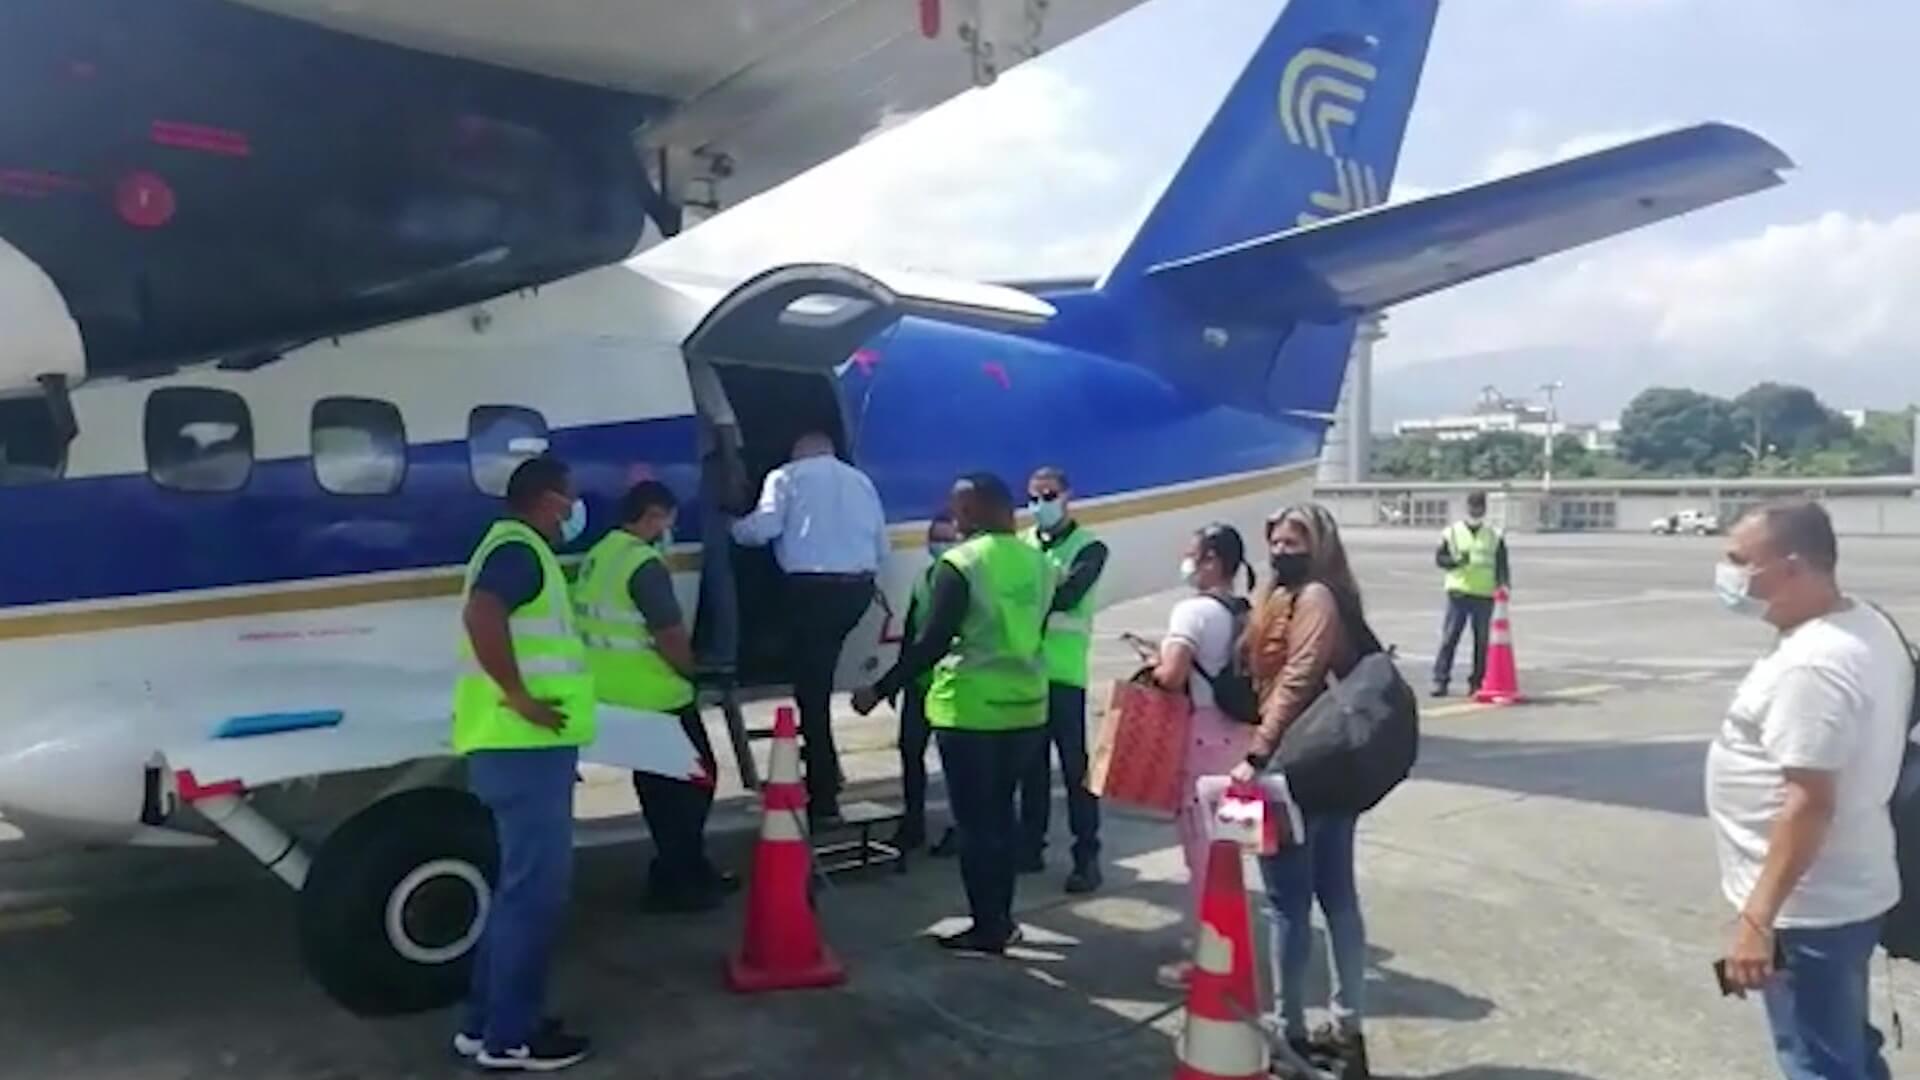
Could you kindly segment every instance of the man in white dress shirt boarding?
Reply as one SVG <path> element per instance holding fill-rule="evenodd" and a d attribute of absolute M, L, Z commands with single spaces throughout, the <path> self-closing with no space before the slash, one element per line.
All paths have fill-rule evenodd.
<path fill-rule="evenodd" d="M 767 475 L 756 507 L 732 526 L 733 540 L 747 546 L 772 545 L 775 559 L 786 576 L 789 626 L 788 665 L 800 716 L 810 815 L 817 823 L 838 818 L 838 796 L 842 781 L 831 729 L 830 701 L 840 649 L 874 598 L 876 577 L 890 548 L 882 505 L 874 485 L 864 473 L 836 457 L 833 441 L 824 433 L 810 432 L 795 441 L 792 460 Z"/>

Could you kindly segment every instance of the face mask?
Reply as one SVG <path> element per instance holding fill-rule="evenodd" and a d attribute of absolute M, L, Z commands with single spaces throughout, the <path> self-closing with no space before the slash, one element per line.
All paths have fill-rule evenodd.
<path fill-rule="evenodd" d="M 576 498 L 573 502 L 568 517 L 561 523 L 561 536 L 563 544 L 571 544 L 584 533 L 587 523 L 587 508 L 584 500 Z"/>
<path fill-rule="evenodd" d="M 1755 616 L 1763 616 L 1768 608 L 1765 602 L 1751 596 L 1750 592 L 1753 569 L 1722 560 L 1715 565 L 1715 592 L 1722 604 L 1732 612 Z"/>
<path fill-rule="evenodd" d="M 1180 564 L 1180 572 L 1182 580 L 1189 585 L 1193 584 L 1198 575 L 1199 571 L 1197 560 L 1192 557 L 1185 557 Z"/>
<path fill-rule="evenodd" d="M 1059 499 L 1048 501 L 1035 501 L 1030 504 L 1036 522 L 1041 528 L 1051 530 L 1063 522 L 1065 510 Z"/>
<path fill-rule="evenodd" d="M 1286 588 L 1296 588 L 1306 582 L 1309 574 L 1310 558 L 1306 552 L 1291 552 L 1270 555 L 1270 564 L 1276 583 Z"/>
<path fill-rule="evenodd" d="M 943 541 L 933 541 L 928 544 L 929 557 L 936 561 L 940 559 L 955 546 L 951 542 Z"/>

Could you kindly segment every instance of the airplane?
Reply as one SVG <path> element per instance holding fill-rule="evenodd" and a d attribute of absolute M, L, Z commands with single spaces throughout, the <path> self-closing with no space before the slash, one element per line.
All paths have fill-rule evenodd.
<path fill-rule="evenodd" d="M 1306 493 L 1360 319 L 1397 303 L 1781 183 L 1790 160 L 1744 129 L 1705 123 L 1456 191 L 1386 205 L 1439 0 L 1290 0 L 1118 259 L 1097 279 L 1026 286 L 958 282 L 850 265 L 782 264 L 730 283 L 674 271 L 672 242 L 543 284 L 285 348 L 265 363 L 180 363 L 128 377 L 58 303 L 66 289 L 13 247 L 12 300 L 37 296 L 47 341 L 86 342 L 83 371 L 68 391 L 0 401 L 0 509 L 15 526 L 0 591 L 0 665 L 9 711 L 0 726 L 0 814 L 25 833 L 169 848 L 234 841 L 297 891 L 302 953 L 319 984 L 346 1008 L 371 1015 L 429 1008 L 457 998 L 484 913 L 493 861 L 487 813 L 464 792 L 446 742 L 462 565 L 499 507 L 506 474 L 530 453 L 551 452 L 571 463 L 590 516 L 574 555 L 607 529 L 617 497 L 639 475 L 665 480 L 697 516 L 702 425 L 732 425 L 751 473 L 764 477 L 804 429 L 825 428 L 881 491 L 895 545 L 878 600 L 842 652 L 840 685 L 868 682 L 893 652 L 910 581 L 925 567 L 924 526 L 957 473 L 988 468 L 1016 481 L 1042 463 L 1072 474 L 1081 516 L 1108 540 L 1105 604 L 1162 590 L 1185 537 L 1210 520 L 1257 532 L 1268 511 Z M 725 556 L 741 578 L 742 682 L 763 687 L 780 680 L 753 639 L 778 629 L 780 590 L 764 555 L 674 543 L 675 584 L 692 610 L 700 571 Z M 630 765 L 634 742 L 611 736 L 587 760 Z"/>

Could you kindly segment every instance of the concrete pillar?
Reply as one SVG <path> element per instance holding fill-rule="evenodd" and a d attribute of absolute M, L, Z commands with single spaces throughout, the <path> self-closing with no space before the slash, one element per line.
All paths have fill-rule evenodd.
<path fill-rule="evenodd" d="M 1372 414 L 1373 347 L 1386 336 L 1384 327 L 1386 316 L 1384 312 L 1375 312 L 1362 319 L 1357 329 L 1353 350 L 1348 367 L 1348 425 L 1347 430 L 1349 483 L 1362 483 L 1370 478 Z"/>
<path fill-rule="evenodd" d="M 1323 438 L 1323 448 L 1316 475 L 1316 482 L 1320 485 L 1348 483 L 1353 470 L 1349 467 L 1349 458 L 1352 448 L 1348 431 L 1350 427 L 1350 402 L 1355 382 L 1353 366 L 1350 361 L 1344 374 L 1340 394 L 1334 410 L 1334 417 Z"/>
<path fill-rule="evenodd" d="M 1374 345 L 1384 337 L 1385 313 L 1372 313 L 1359 321 L 1332 421 L 1324 438 L 1322 455 L 1317 472 L 1317 482 L 1322 484 L 1363 483 L 1370 477 L 1372 394 L 1372 357 Z"/>

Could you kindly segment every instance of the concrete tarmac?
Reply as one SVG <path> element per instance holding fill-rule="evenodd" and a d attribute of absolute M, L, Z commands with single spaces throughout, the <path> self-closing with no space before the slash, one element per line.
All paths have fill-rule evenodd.
<path fill-rule="evenodd" d="M 1721 611 L 1709 587 L 1718 543 L 1708 538 L 1514 537 L 1515 626 L 1527 705 L 1495 710 L 1453 699 L 1423 702 L 1424 740 L 1416 777 L 1362 822 L 1359 860 L 1369 937 L 1368 1030 L 1376 1077 L 1443 1080 L 1709 1080 L 1775 1076 L 1759 1005 L 1720 998 L 1708 967 L 1730 931 L 1731 912 L 1720 899 L 1700 786 L 1705 750 L 1736 680 L 1769 639 L 1765 626 Z M 1176 1000 L 1153 983 L 1154 966 L 1180 954 L 1185 877 L 1170 825 L 1112 812 L 1107 818 L 1108 886 L 1093 898 L 1064 897 L 1065 813 L 1057 806 L 1049 870 L 1019 885 L 1028 945 L 1007 961 L 950 959 L 921 938 L 963 907 L 953 864 L 918 858 L 907 874 L 842 879 L 820 895 L 822 925 L 853 976 L 842 990 L 737 998 L 721 989 L 721 961 L 738 939 L 741 904 L 700 918 L 641 915 L 635 899 L 646 848 L 617 842 L 588 850 L 553 1003 L 599 1041 L 600 1059 L 569 1074 L 587 1078 L 1170 1076 L 1179 1014 L 1140 1029 L 1130 1023 Z M 290 898 L 274 880 L 232 853 L 52 852 L 0 830 L 0 1078 L 336 1080 L 467 1075 L 447 1054 L 448 1013 L 369 1023 L 341 1013 L 301 975 Z M 1374 622 L 1424 690 L 1440 614 L 1432 535 L 1423 530 L 1350 537 Z M 1920 541 L 1845 540 L 1842 572 L 1849 586 L 1920 628 Z M 890 713 L 842 723 L 857 794 L 891 798 L 899 775 Z M 1160 633 L 1173 593 L 1108 610 L 1099 622 L 1098 675 L 1108 681 L 1134 666 L 1117 632 Z M 631 796 L 618 777 L 596 776 L 580 799 L 595 836 L 631 837 Z M 750 858 L 754 809 L 730 782 L 715 851 L 738 867 Z M 1875 965 L 1875 1007 L 1920 1015 L 1913 974 Z M 1895 1076 L 1920 1070 L 1920 1050 L 1893 1054 Z"/>

